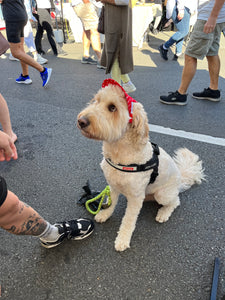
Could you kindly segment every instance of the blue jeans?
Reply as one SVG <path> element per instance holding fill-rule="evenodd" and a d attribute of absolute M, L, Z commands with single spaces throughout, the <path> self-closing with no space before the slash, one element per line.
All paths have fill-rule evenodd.
<path fill-rule="evenodd" d="M 185 6 L 184 12 L 184 16 L 182 20 L 178 21 L 177 18 L 177 10 L 176 5 L 175 7 L 172 14 L 172 19 L 177 29 L 177 31 L 164 45 L 167 49 L 175 43 L 176 43 L 176 54 L 181 54 L 182 52 L 182 47 L 184 39 L 187 35 L 189 31 L 190 17 L 190 11 Z"/>

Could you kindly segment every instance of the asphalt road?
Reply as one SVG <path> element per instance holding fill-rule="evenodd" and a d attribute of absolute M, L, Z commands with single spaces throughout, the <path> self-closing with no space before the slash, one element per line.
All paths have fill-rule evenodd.
<path fill-rule="evenodd" d="M 145 43 L 143 49 L 134 49 L 135 71 L 130 75 L 138 90 L 132 96 L 138 101 L 142 102 L 148 114 L 151 140 L 161 146 L 170 154 L 179 147 L 185 146 L 199 155 L 203 162 L 207 181 L 181 194 L 181 206 L 177 208 L 167 223 L 160 224 L 155 221 L 158 205 L 154 202 L 143 205 L 131 243 L 131 248 L 122 253 L 115 252 L 114 243 L 126 206 L 126 199 L 122 197 L 112 217 L 104 224 L 96 224 L 94 235 L 82 241 L 66 241 L 56 248 L 48 249 L 41 247 L 38 239 L 31 237 L 14 236 L 0 229 L 0 272 L 1 298 L 12 300 L 87 300 L 91 299 L 126 300 L 206 300 L 210 298 L 214 259 L 219 256 L 221 263 L 218 291 L 218 300 L 225 294 L 225 245 L 224 146 L 151 131 L 151 124 L 184 131 L 225 139 L 225 38 L 222 36 L 220 52 L 221 62 L 220 87 L 223 99 L 218 103 L 191 99 L 191 92 L 199 91 L 208 86 L 209 79 L 206 60 L 199 62 L 196 75 L 189 88 L 188 105 L 183 107 L 162 105 L 159 101 L 159 96 L 170 91 L 175 91 L 179 86 L 184 60 L 177 62 L 171 60 L 173 55 L 169 52 L 169 61 L 165 62 L 159 57 L 157 47 L 172 33 L 164 32 L 155 37 L 151 36 L 149 44 Z M 55 58 L 50 51 L 46 56 L 49 61 L 48 65 L 53 68 L 52 78 L 47 89 L 42 88 L 40 76 L 36 70 L 30 68 L 30 75 L 33 81 L 32 85 L 26 86 L 16 84 L 15 80 L 21 72 L 19 63 L 0 58 L 0 91 L 8 102 L 13 128 L 18 136 L 17 147 L 19 160 L 0 164 L 1 175 L 7 180 L 8 188 L 18 195 L 20 199 L 32 206 L 44 217 L 51 222 L 80 217 L 93 217 L 77 201 L 83 193 L 82 187 L 88 179 L 93 190 L 101 190 L 107 185 L 99 165 L 102 159 L 101 143 L 85 139 L 76 128 L 76 116 L 98 90 L 106 76 L 103 71 L 94 66 L 81 64 L 82 44 L 65 44 L 64 49 L 69 55 Z M 44 43 L 44 48 L 48 49 L 48 44 Z"/>

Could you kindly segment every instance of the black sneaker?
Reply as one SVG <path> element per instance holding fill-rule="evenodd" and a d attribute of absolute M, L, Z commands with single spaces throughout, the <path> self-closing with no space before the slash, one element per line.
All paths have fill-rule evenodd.
<path fill-rule="evenodd" d="M 58 228 L 59 235 L 60 234 L 59 238 L 55 241 L 47 242 L 47 241 L 40 238 L 41 244 L 43 247 L 47 248 L 51 248 L 56 246 L 62 243 L 64 239 L 73 240 L 79 240 L 83 239 L 87 237 L 92 233 L 94 229 L 94 222 L 88 219 L 80 218 L 82 219 L 78 219 L 69 221 L 60 222 L 53 225 Z"/>
<path fill-rule="evenodd" d="M 213 90 L 209 88 L 205 89 L 202 92 L 198 93 L 194 93 L 193 92 L 192 97 L 198 99 L 203 99 L 213 101 L 215 102 L 220 101 L 220 91 L 218 90 Z"/>
<path fill-rule="evenodd" d="M 170 92 L 168 96 L 160 96 L 160 102 L 165 104 L 180 105 L 186 105 L 187 103 L 187 96 L 185 93 L 184 95 L 180 94 L 177 90 L 176 92 Z"/>
<path fill-rule="evenodd" d="M 167 54 L 168 52 L 168 50 L 165 50 L 163 47 L 163 43 L 160 47 L 159 45 L 158 51 L 159 50 L 161 56 L 164 60 L 168 60 Z"/>

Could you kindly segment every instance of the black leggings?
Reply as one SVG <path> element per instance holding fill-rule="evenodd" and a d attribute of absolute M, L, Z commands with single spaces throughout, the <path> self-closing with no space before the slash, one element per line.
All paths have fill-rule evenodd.
<path fill-rule="evenodd" d="M 58 53 L 55 39 L 52 26 L 51 27 L 51 22 L 50 9 L 39 9 L 38 8 L 37 13 L 39 13 L 34 15 L 38 22 L 38 26 L 35 38 L 35 43 L 37 51 L 39 54 L 43 53 L 42 47 L 42 43 L 43 33 L 45 29 L 46 31 L 48 40 L 50 44 L 54 54 L 57 55 Z"/>
<path fill-rule="evenodd" d="M 7 186 L 6 182 L 4 178 L 0 176 L 0 208 L 1 206 L 4 202 L 7 196 Z"/>

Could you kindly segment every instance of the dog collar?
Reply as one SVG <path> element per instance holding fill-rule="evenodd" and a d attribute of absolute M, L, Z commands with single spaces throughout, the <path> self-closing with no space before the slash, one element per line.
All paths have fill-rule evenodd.
<path fill-rule="evenodd" d="M 105 159 L 107 163 L 116 169 L 125 172 L 141 172 L 148 171 L 152 169 L 153 169 L 153 173 L 152 171 L 150 179 L 149 183 L 153 183 L 158 175 L 158 169 L 159 161 L 158 156 L 160 153 L 159 149 L 157 144 L 151 143 L 151 144 L 153 148 L 153 155 L 151 159 L 144 164 L 139 164 L 141 165 L 135 164 L 126 165 L 118 164 L 114 164 L 109 157 Z"/>
<path fill-rule="evenodd" d="M 116 81 L 112 79 L 108 78 L 109 79 L 105 79 L 102 84 L 102 88 L 104 88 L 109 85 L 114 85 L 119 86 L 122 90 L 124 92 L 128 107 L 129 114 L 130 118 L 129 119 L 129 123 L 132 123 L 133 115 L 133 103 L 137 102 L 137 101 L 128 95 L 120 84 Z"/>

